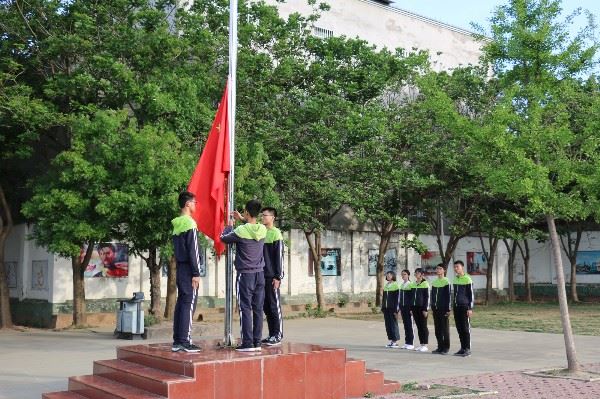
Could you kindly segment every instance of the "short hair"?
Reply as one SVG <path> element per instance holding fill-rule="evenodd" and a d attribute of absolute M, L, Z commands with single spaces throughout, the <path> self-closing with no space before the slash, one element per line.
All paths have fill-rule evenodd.
<path fill-rule="evenodd" d="M 406 273 L 409 277 L 410 275 L 410 271 L 408 269 L 404 269 L 403 271 L 402 269 L 402 273 Z"/>
<path fill-rule="evenodd" d="M 99 243 L 98 246 L 98 251 L 104 248 L 110 248 L 114 253 L 118 252 L 116 250 L 116 246 L 112 243 L 105 242 L 103 243 Z"/>
<path fill-rule="evenodd" d="M 457 265 L 458 264 L 462 266 L 463 268 L 464 266 L 464 264 L 462 260 L 458 260 L 454 262 L 454 265 Z"/>
<path fill-rule="evenodd" d="M 424 269 L 420 268 L 416 268 L 415 270 L 415 274 L 418 273 L 424 274 L 424 272 L 425 274 Z"/>
<path fill-rule="evenodd" d="M 181 210 L 185 207 L 187 202 L 192 200 L 195 199 L 195 195 L 192 193 L 188 191 L 184 191 L 179 194 L 178 200 L 178 204 Z"/>
<path fill-rule="evenodd" d="M 436 265 L 436 269 L 438 267 L 444 268 L 442 269 L 446 270 L 446 265 L 444 263 L 440 263 Z"/>
<path fill-rule="evenodd" d="M 396 273 L 395 272 L 390 270 L 386 272 L 386 275 L 390 274 L 392 277 L 392 281 L 396 281 L 397 280 L 396 275 Z"/>
<path fill-rule="evenodd" d="M 264 207 L 263 209 L 262 207 L 261 213 L 266 211 L 271 212 L 272 212 L 275 217 L 277 217 L 277 210 L 275 208 L 271 207 Z"/>
<path fill-rule="evenodd" d="M 262 207 L 261 203 L 257 200 L 251 200 L 247 202 L 245 206 L 245 210 L 249 213 L 251 217 L 256 218 L 259 214 L 262 208 Z"/>

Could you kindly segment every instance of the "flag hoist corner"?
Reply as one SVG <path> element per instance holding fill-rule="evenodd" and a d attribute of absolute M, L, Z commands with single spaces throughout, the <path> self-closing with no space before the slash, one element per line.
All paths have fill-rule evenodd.
<path fill-rule="evenodd" d="M 219 238 L 226 220 L 227 204 L 227 181 L 230 170 L 230 153 L 228 117 L 229 110 L 228 99 L 228 84 L 227 84 L 210 131 L 206 143 L 188 186 L 188 190 L 196 196 L 196 210 L 193 215 L 199 230 L 214 241 L 214 249 L 219 256 L 223 253 L 225 246 Z"/>

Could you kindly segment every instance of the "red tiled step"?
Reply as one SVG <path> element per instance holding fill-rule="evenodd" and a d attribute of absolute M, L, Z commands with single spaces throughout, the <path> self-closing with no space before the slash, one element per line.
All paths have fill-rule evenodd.
<path fill-rule="evenodd" d="M 365 375 L 365 391 L 374 394 L 376 394 L 382 391 L 384 382 L 384 376 L 383 372 L 377 370 L 367 369 Z"/>
<path fill-rule="evenodd" d="M 103 360 L 94 362 L 94 374 L 109 379 L 139 388 L 160 395 L 169 397 L 169 393 L 173 394 L 177 391 L 181 391 L 183 385 L 193 383 L 194 379 L 189 377 L 134 363 L 118 359 L 113 360 Z"/>
<path fill-rule="evenodd" d="M 69 389 L 91 399 L 165 399 L 164 396 L 154 394 L 147 391 L 104 378 L 100 376 L 90 375 L 85 376 L 69 377 Z"/>
<path fill-rule="evenodd" d="M 74 392 L 66 391 L 62 391 L 60 392 L 55 392 L 45 393 L 42 395 L 42 399 L 89 399 L 85 397 L 78 394 Z"/>
<path fill-rule="evenodd" d="M 345 375 L 346 393 L 346 397 L 362 397 L 366 393 L 365 384 L 365 374 L 366 368 L 364 360 L 359 360 L 348 358 L 345 364 Z"/>
<path fill-rule="evenodd" d="M 117 348 L 117 357 L 119 360 L 123 360 L 172 373 L 192 377 L 194 376 L 194 369 L 193 364 L 189 361 L 174 359 L 170 359 L 159 352 L 155 352 L 143 347 L 133 346 L 131 347 L 121 347 Z"/>
<path fill-rule="evenodd" d="M 382 391 L 378 392 L 378 394 L 390 394 L 400 390 L 401 389 L 401 385 L 399 382 L 390 380 L 384 380 L 383 389 Z"/>

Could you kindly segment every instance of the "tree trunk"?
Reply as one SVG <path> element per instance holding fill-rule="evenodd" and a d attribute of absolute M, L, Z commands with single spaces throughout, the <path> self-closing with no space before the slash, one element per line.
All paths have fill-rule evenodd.
<path fill-rule="evenodd" d="M 164 315 L 164 318 L 169 320 L 173 318 L 176 301 L 177 294 L 176 277 L 176 258 L 172 255 L 169 260 L 168 271 L 167 289 L 166 304 Z"/>
<path fill-rule="evenodd" d="M 524 282 L 526 294 L 525 295 L 527 303 L 532 303 L 532 295 L 530 282 L 529 277 L 529 269 L 530 251 L 527 238 L 523 238 L 523 245 L 522 247 L 517 240 L 517 245 L 521 254 L 524 264 Z"/>
<path fill-rule="evenodd" d="M 73 296 L 73 325 L 76 327 L 81 327 L 85 326 L 86 320 L 85 284 L 84 277 L 84 272 L 89 262 L 94 249 L 94 242 L 89 242 L 83 259 L 78 256 L 72 257 Z"/>
<path fill-rule="evenodd" d="M 392 224 L 383 224 L 381 229 L 379 246 L 379 250 L 376 271 L 377 280 L 376 285 L 376 293 L 375 304 L 377 307 L 381 306 L 384 284 L 385 277 L 384 272 L 385 256 L 394 227 Z"/>
<path fill-rule="evenodd" d="M 487 306 L 490 302 L 490 298 L 492 289 L 494 261 L 499 239 L 488 234 L 489 252 L 485 250 L 485 247 L 481 231 L 479 234 L 481 246 L 483 252 L 486 258 L 486 263 L 487 267 L 486 274 L 486 286 L 485 303 Z"/>
<path fill-rule="evenodd" d="M 550 235 L 552 246 L 552 250 L 557 278 L 557 287 L 563 332 L 569 372 L 574 373 L 578 371 L 580 367 L 577 360 L 576 350 L 572 331 L 569 313 L 564 275 L 559 238 L 556 229 L 554 216 L 550 215 L 546 215 L 546 219 Z"/>
<path fill-rule="evenodd" d="M 313 271 L 315 279 L 316 289 L 317 306 L 319 310 L 323 310 L 325 306 L 324 297 L 322 276 L 320 264 L 321 258 L 321 232 L 317 230 L 312 233 L 305 231 L 304 233 L 309 245 L 313 260 Z M 311 239 L 311 235 L 314 235 L 314 244 Z"/>
<path fill-rule="evenodd" d="M 577 265 L 576 256 L 570 258 L 571 273 L 570 277 L 571 297 L 572 301 L 575 302 L 579 302 L 579 300 L 577 292 L 577 286 L 576 269 Z"/>
<path fill-rule="evenodd" d="M 13 226 L 11 211 L 5 197 L 2 186 L 0 184 L 0 210 L 4 210 L 0 215 L 0 328 L 12 328 L 13 324 L 10 308 L 10 294 L 8 286 L 7 274 L 4 261 L 5 246 L 6 240 Z"/>
<path fill-rule="evenodd" d="M 146 261 L 148 267 L 150 272 L 150 291 L 151 301 L 150 306 L 149 313 L 160 319 L 161 313 L 161 271 L 160 262 L 157 261 L 157 251 L 156 247 L 149 248 L 149 255 Z"/>
<path fill-rule="evenodd" d="M 514 302 L 515 298 L 514 281 L 514 276 L 515 262 L 517 247 L 517 241 L 513 240 L 511 245 L 509 245 L 508 240 L 504 239 L 503 241 L 506 247 L 507 251 L 509 255 L 508 264 L 508 292 L 509 302 Z"/>

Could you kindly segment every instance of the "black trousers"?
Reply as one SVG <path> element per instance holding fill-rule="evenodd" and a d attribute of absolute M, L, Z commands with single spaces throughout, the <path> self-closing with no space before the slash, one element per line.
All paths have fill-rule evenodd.
<path fill-rule="evenodd" d="M 465 306 L 458 306 L 453 308 L 455 322 L 461 345 L 461 349 L 465 349 L 470 350 L 471 346 L 470 333 L 470 320 L 467 313 L 469 309 Z"/>
<path fill-rule="evenodd" d="M 417 327 L 418 334 L 419 340 L 421 345 L 428 345 L 429 332 L 427 324 L 427 316 L 423 316 L 423 312 L 428 310 L 422 307 L 411 307 L 413 318 Z"/>
<path fill-rule="evenodd" d="M 383 311 L 386 331 L 388 339 L 395 342 L 399 340 L 400 338 L 398 323 L 396 316 L 395 310 L 384 309 Z"/>
<path fill-rule="evenodd" d="M 405 344 L 409 345 L 413 345 L 414 339 L 413 325 L 410 306 L 400 306 L 400 312 L 403 323 L 405 335 Z"/>
<path fill-rule="evenodd" d="M 177 264 L 176 281 L 178 292 L 173 319 L 173 344 L 192 344 L 191 336 L 193 315 L 196 307 L 197 291 L 193 289 L 192 284 L 191 264 Z"/>
<path fill-rule="evenodd" d="M 280 299 L 280 289 L 274 289 L 272 283 L 274 278 L 270 277 L 265 277 L 265 286 L 264 309 L 267 321 L 269 337 L 274 337 L 281 340 L 283 337 L 283 323 Z"/>
<path fill-rule="evenodd" d="M 447 310 L 443 309 L 432 309 L 434 321 L 435 334 L 437 342 L 437 349 L 444 351 L 449 351 L 450 347 L 450 337 L 449 322 L 449 318 L 450 317 L 446 316 Z"/>
<path fill-rule="evenodd" d="M 263 316 L 264 295 L 265 295 L 264 285 L 265 281 L 263 272 L 255 273 L 238 273 L 236 285 L 237 289 L 237 298 L 240 316 L 240 320 L 242 345 L 253 346 L 259 346 L 262 338 Z"/>

